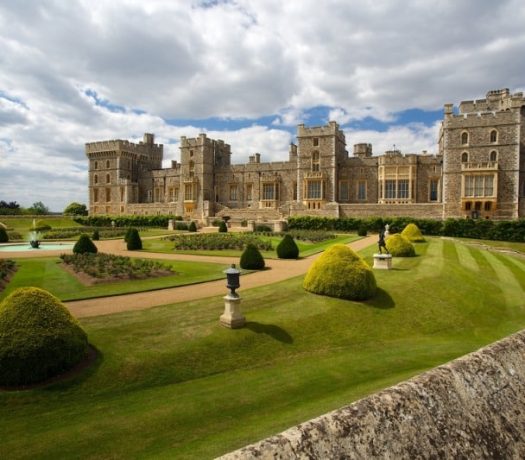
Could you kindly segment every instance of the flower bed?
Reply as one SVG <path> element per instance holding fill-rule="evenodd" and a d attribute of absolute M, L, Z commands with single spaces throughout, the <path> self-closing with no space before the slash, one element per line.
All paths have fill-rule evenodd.
<path fill-rule="evenodd" d="M 253 234 L 239 233 L 240 234 L 226 233 L 203 233 L 205 234 L 178 235 L 174 235 L 166 238 L 174 242 L 174 249 L 181 250 L 216 250 L 233 249 L 242 250 L 249 244 L 255 245 L 258 249 L 267 251 L 272 250 L 272 245 L 270 241 L 267 241 Z"/>
<path fill-rule="evenodd" d="M 87 227 L 78 227 L 62 228 L 45 232 L 41 238 L 45 240 L 50 239 L 54 240 L 63 239 L 71 239 L 76 238 L 80 235 L 85 233 L 90 235 L 97 229 L 101 238 L 111 238 L 122 237 L 126 234 L 127 228 L 120 228 L 104 227 L 100 228 L 94 227 Z"/>
<path fill-rule="evenodd" d="M 141 279 L 175 274 L 173 269 L 169 266 L 157 261 L 150 260 L 134 259 L 127 257 L 101 253 L 94 254 L 90 253 L 67 255 L 63 253 L 60 257 L 64 264 L 74 272 L 86 275 L 97 282 L 131 279 Z"/>
<path fill-rule="evenodd" d="M 322 242 L 327 240 L 334 239 L 337 237 L 335 234 L 324 231 L 318 230 L 307 230 L 295 229 L 285 232 L 291 235 L 295 240 L 306 241 L 314 243 Z M 283 233 L 279 233 L 266 231 L 260 231 L 256 230 L 255 234 L 256 233 L 260 235 L 271 236 L 283 237 Z"/>
<path fill-rule="evenodd" d="M 8 282 L 10 277 L 16 270 L 16 264 L 14 260 L 8 259 L 0 259 L 0 291 L 2 291 L 5 286 Z"/>

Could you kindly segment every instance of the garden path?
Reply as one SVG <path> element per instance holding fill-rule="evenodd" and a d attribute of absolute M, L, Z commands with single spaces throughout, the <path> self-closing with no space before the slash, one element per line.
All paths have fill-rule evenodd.
<path fill-rule="evenodd" d="M 110 314 L 126 311 L 147 309 L 155 306 L 204 298 L 226 294 L 225 279 L 220 280 L 159 290 L 77 301 L 66 302 L 66 305 L 76 317 L 86 317 Z M 248 274 L 241 277 L 241 297 L 242 290 L 278 282 L 305 273 L 314 259 L 321 254 L 317 254 L 297 260 L 266 259 L 266 264 L 269 269 Z M 231 263 L 238 263 L 238 257 L 223 257 L 152 253 L 140 252 L 140 258 L 172 259 L 193 261 L 223 263 L 226 269 Z M 137 256 L 136 252 L 126 250 L 122 240 L 108 240 L 96 242 L 97 246 L 101 252 L 130 256 Z M 360 250 L 377 242 L 377 236 L 373 235 L 347 244 L 354 250 Z"/>

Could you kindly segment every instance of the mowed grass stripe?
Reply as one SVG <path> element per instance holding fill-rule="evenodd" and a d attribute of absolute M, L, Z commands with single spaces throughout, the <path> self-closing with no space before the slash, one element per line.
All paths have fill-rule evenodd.
<path fill-rule="evenodd" d="M 444 267 L 444 260 L 443 256 L 444 250 L 444 240 L 439 238 L 428 239 L 429 244 L 424 255 L 423 260 L 419 264 L 418 271 L 425 272 L 428 267 L 433 267 L 436 274 L 440 273 Z M 420 245 L 416 245 L 416 249 L 419 255 L 419 249 Z"/>
<path fill-rule="evenodd" d="M 472 249 L 463 244 L 457 244 L 456 247 L 459 259 L 459 263 L 464 267 L 469 270 L 479 272 L 480 268 L 476 260 L 472 254 Z"/>
<path fill-rule="evenodd" d="M 523 289 L 525 290 L 525 264 L 520 262 L 513 257 L 508 257 L 501 254 L 495 254 L 498 259 L 506 266 L 511 270 L 515 277 L 518 281 Z M 523 302 L 525 305 L 525 296 Z"/>
<path fill-rule="evenodd" d="M 500 283 L 502 293 L 504 297 L 506 305 L 510 307 L 511 306 L 522 305 L 524 302 L 524 296 L 520 281 L 516 277 L 511 269 L 506 266 L 496 255 L 488 251 L 480 251 L 489 264 L 492 266 L 495 274 Z"/>

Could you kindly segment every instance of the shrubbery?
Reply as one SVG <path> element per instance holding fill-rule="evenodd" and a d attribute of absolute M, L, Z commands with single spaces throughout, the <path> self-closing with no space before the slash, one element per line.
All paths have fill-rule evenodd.
<path fill-rule="evenodd" d="M 2 281 L 6 279 L 9 274 L 13 272 L 16 268 L 16 264 L 14 260 L 8 259 L 0 259 L 0 290 L 2 286 Z"/>
<path fill-rule="evenodd" d="M 134 228 L 131 228 L 127 237 L 126 241 L 128 250 L 141 250 L 142 248 L 142 243 L 138 230 Z"/>
<path fill-rule="evenodd" d="M 38 383 L 72 368 L 86 356 L 88 348 L 87 336 L 80 326 L 78 322 L 58 299 L 49 293 L 39 288 L 26 287 L 17 289 L 0 303 L 0 386 L 17 386 Z"/>
<path fill-rule="evenodd" d="M 221 221 L 219 225 L 219 230 L 218 228 L 219 233 L 225 233 L 229 230 L 228 229 L 225 221 Z"/>
<path fill-rule="evenodd" d="M 197 232 L 197 227 L 195 222 L 193 221 L 192 220 L 188 226 L 188 231 L 193 232 Z"/>
<path fill-rule="evenodd" d="M 293 238 L 290 234 L 285 234 L 285 235 L 277 247 L 276 250 L 278 258 L 283 259 L 297 259 L 299 255 L 299 249 Z"/>
<path fill-rule="evenodd" d="M 174 242 L 174 249 L 179 250 L 213 250 L 236 249 L 244 249 L 248 244 L 252 244 L 260 250 L 272 251 L 272 245 L 270 241 L 265 241 L 250 233 L 228 233 L 224 234 L 218 233 L 201 233 L 192 235 L 185 234 L 169 236 L 168 239 Z"/>
<path fill-rule="evenodd" d="M 412 243 L 406 238 L 402 235 L 398 233 L 389 236 L 386 240 L 386 247 L 390 254 L 395 257 L 412 257 L 416 255 L 415 249 Z"/>
<path fill-rule="evenodd" d="M 4 243 L 9 241 L 9 237 L 7 232 L 5 228 L 4 227 L 0 227 L 0 243 Z"/>
<path fill-rule="evenodd" d="M 265 262 L 263 257 L 260 252 L 255 245 L 249 243 L 246 247 L 241 256 L 240 261 L 240 267 L 244 269 L 255 270 L 262 270 L 265 266 Z"/>
<path fill-rule="evenodd" d="M 409 223 L 401 233 L 401 235 L 408 239 L 409 241 L 414 242 L 425 242 L 425 239 L 422 234 L 420 230 L 415 224 L 411 223 Z"/>
<path fill-rule="evenodd" d="M 371 269 L 365 261 L 351 249 L 345 245 L 337 244 L 330 247 L 313 262 L 308 271 L 304 279 L 303 284 L 304 289 L 317 294 L 352 300 L 365 300 L 370 298 L 375 295 L 377 287 L 375 277 Z"/>
<path fill-rule="evenodd" d="M 123 228 L 103 227 L 100 228 L 96 227 L 64 227 L 45 232 L 42 236 L 42 239 L 47 240 L 69 239 L 76 238 L 83 233 L 92 234 L 97 230 L 100 238 L 112 238 L 123 237 L 128 229 Z"/>
<path fill-rule="evenodd" d="M 99 241 L 100 239 L 100 233 L 98 229 L 93 230 L 92 239 L 94 241 Z"/>
<path fill-rule="evenodd" d="M 167 228 L 169 219 L 178 220 L 182 220 L 181 216 L 166 215 L 144 216 L 133 215 L 131 216 L 82 216 L 74 217 L 73 220 L 78 223 L 85 226 L 100 227 L 110 227 L 114 221 L 115 227 L 163 227 Z"/>
<path fill-rule="evenodd" d="M 78 240 L 75 244 L 73 248 L 73 253 L 77 254 L 92 253 L 97 253 L 98 250 L 94 243 L 91 240 L 87 234 L 82 234 Z"/>
<path fill-rule="evenodd" d="M 358 236 L 362 236 L 363 237 L 367 236 L 368 230 L 366 226 L 367 225 L 360 225 L 357 230 L 357 232 Z"/>

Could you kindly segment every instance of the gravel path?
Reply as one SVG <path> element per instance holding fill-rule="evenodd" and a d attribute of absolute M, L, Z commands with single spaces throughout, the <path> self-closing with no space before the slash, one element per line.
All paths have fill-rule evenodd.
<path fill-rule="evenodd" d="M 193 285 L 182 286 L 154 291 L 77 301 L 66 302 L 67 306 L 76 317 L 86 317 L 103 315 L 126 311 L 147 309 L 155 306 L 204 298 L 226 294 L 225 279 Z M 240 280 L 241 284 L 240 292 L 242 296 L 242 290 L 278 282 L 305 273 L 312 262 L 320 253 L 312 256 L 297 260 L 266 259 L 266 264 L 269 269 L 242 276 Z M 232 263 L 238 263 L 238 257 L 221 257 L 150 253 L 142 252 L 139 256 L 143 258 L 170 259 L 221 263 L 227 266 Z M 96 242 L 100 252 L 131 256 L 137 256 L 136 252 L 126 251 L 122 240 L 108 240 Z M 351 243 L 350 247 L 357 251 L 376 243 L 378 237 L 373 235 Z"/>

